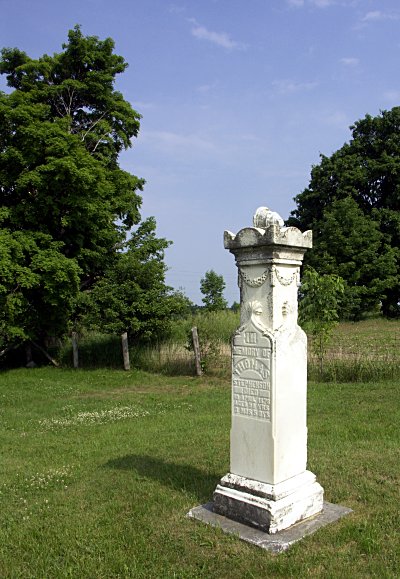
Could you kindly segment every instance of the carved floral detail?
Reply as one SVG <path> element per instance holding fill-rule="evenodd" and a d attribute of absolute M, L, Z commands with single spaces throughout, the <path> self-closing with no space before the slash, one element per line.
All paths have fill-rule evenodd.
<path fill-rule="evenodd" d="M 251 287 L 259 287 L 263 285 L 267 279 L 269 274 L 269 269 L 265 270 L 263 274 L 259 276 L 254 278 L 250 278 L 243 270 L 240 270 L 240 276 L 243 281 L 248 285 Z"/>
<path fill-rule="evenodd" d="M 282 286 L 287 286 L 291 285 L 295 279 L 296 281 L 298 276 L 297 271 L 293 273 L 290 277 L 285 277 L 279 274 L 278 270 L 274 266 L 273 270 L 276 278 L 279 282 Z"/>

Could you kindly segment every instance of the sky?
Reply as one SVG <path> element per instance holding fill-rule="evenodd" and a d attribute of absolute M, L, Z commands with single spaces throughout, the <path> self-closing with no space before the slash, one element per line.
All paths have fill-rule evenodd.
<path fill-rule="evenodd" d="M 124 57 L 130 66 L 118 78 L 116 87 L 142 116 L 140 132 L 132 147 L 120 156 L 121 167 L 146 180 L 143 196 L 142 217 L 156 216 L 158 235 L 174 242 L 166 252 L 167 283 L 185 293 L 195 303 L 201 304 L 200 279 L 211 269 L 222 275 L 226 284 L 225 297 L 230 305 L 239 300 L 235 259 L 223 246 L 223 230 L 237 231 L 252 224 L 252 217 L 258 206 L 267 206 L 285 219 L 296 206 L 294 198 L 308 186 L 312 166 L 319 163 L 320 154 L 330 155 L 351 138 L 350 125 L 367 114 L 374 115 L 400 104 L 400 2 L 394 0 L 165 0 L 0 0 L 0 47 L 18 47 L 33 58 L 61 51 L 69 29 L 80 23 L 83 34 L 114 38 L 116 53 Z M 5 79 L 0 79 L 0 89 L 5 91 Z"/>

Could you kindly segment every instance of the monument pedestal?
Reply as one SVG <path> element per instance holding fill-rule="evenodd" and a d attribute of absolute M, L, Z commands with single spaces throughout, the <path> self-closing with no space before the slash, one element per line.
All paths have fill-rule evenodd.
<path fill-rule="evenodd" d="M 220 480 L 220 484 L 216 487 L 213 498 L 213 511 L 230 519 L 259 529 L 270 534 L 274 534 L 291 526 L 300 521 L 311 517 L 321 512 L 323 508 L 323 489 L 316 481 L 315 475 L 308 470 L 302 474 L 275 485 L 264 483 L 233 474 L 228 474 Z"/>

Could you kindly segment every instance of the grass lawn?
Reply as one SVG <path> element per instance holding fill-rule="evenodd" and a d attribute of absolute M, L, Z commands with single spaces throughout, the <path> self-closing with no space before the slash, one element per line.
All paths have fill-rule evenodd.
<path fill-rule="evenodd" d="M 215 378 L 163 377 L 136 371 L 98 370 L 76 371 L 45 368 L 4 372 L 0 376 L 0 577 L 8 578 L 112 578 L 116 577 L 155 578 L 365 577 L 391 578 L 400 576 L 399 498 L 400 478 L 400 393 L 398 381 L 309 385 L 309 466 L 325 489 L 326 500 L 353 508 L 354 513 L 305 539 L 283 554 L 273 555 L 184 516 L 191 507 L 209 501 L 220 477 L 229 471 L 230 388 L 228 381 Z"/>

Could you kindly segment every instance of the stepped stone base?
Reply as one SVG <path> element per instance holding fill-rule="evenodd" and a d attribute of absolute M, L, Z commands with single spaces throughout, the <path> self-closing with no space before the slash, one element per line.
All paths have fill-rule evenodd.
<path fill-rule="evenodd" d="M 213 504 L 212 502 L 195 507 L 188 512 L 188 517 L 219 528 L 224 532 L 236 536 L 242 540 L 261 548 L 277 554 L 287 550 L 295 543 L 299 541 L 323 527 L 336 521 L 353 512 L 349 508 L 324 502 L 323 511 L 315 516 L 299 522 L 288 529 L 273 534 L 269 534 L 257 529 L 232 520 L 218 514 L 213 511 Z"/>
<path fill-rule="evenodd" d="M 301 474 L 278 484 L 272 485 L 232 474 L 227 474 L 216 487 L 213 497 L 213 508 L 214 512 L 227 518 L 261 530 L 266 533 L 273 534 L 290 527 L 296 523 L 314 516 L 323 510 L 323 489 L 316 481 L 315 475 L 308 470 Z"/>

